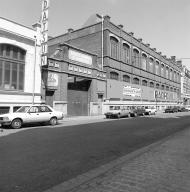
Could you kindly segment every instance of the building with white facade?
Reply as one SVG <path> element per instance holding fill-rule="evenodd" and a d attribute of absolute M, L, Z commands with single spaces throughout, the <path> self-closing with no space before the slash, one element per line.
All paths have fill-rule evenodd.
<path fill-rule="evenodd" d="M 4 113 L 9 111 L 10 109 L 15 110 L 20 106 L 29 104 L 34 103 L 41 103 L 41 81 L 40 58 L 40 48 L 39 44 L 40 30 L 40 24 L 33 25 L 34 28 L 29 28 L 4 18 L 0 18 L 0 113 Z"/>

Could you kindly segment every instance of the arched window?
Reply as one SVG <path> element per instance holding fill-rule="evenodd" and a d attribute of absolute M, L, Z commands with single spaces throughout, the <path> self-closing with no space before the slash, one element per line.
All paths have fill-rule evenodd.
<path fill-rule="evenodd" d="M 123 75 L 123 81 L 126 82 L 130 82 L 130 76 L 126 75 Z"/>
<path fill-rule="evenodd" d="M 151 58 L 149 58 L 149 71 L 152 73 L 154 73 L 154 60 Z"/>
<path fill-rule="evenodd" d="M 170 91 L 173 92 L 173 87 L 170 87 Z"/>
<path fill-rule="evenodd" d="M 147 86 L 148 82 L 146 80 L 142 80 L 142 84 L 143 86 Z"/>
<path fill-rule="evenodd" d="M 139 67 L 140 55 L 138 50 L 137 49 L 133 49 L 133 60 L 134 66 Z"/>
<path fill-rule="evenodd" d="M 154 87 L 154 83 L 152 82 L 150 82 L 150 87 Z"/>
<path fill-rule="evenodd" d="M 176 71 L 174 71 L 174 75 L 173 80 L 176 81 Z"/>
<path fill-rule="evenodd" d="M 113 79 L 118 80 L 119 78 L 119 76 L 117 72 L 110 72 L 110 79 Z"/>
<path fill-rule="evenodd" d="M 133 78 L 133 84 L 135 84 L 139 85 L 140 84 L 140 80 L 137 78 Z"/>
<path fill-rule="evenodd" d="M 173 91 L 176 92 L 176 88 L 174 88 Z"/>
<path fill-rule="evenodd" d="M 158 90 L 160 87 L 160 86 L 157 82 L 156 87 Z"/>
<path fill-rule="evenodd" d="M 130 53 L 130 49 L 129 45 L 128 45 L 124 43 L 123 46 L 123 60 L 124 62 L 129 64 Z"/>
<path fill-rule="evenodd" d="M 161 89 L 164 90 L 165 88 L 165 86 L 163 85 L 161 85 Z"/>
<path fill-rule="evenodd" d="M 118 50 L 119 44 L 117 39 L 111 36 L 110 38 L 110 42 L 111 46 L 110 45 L 111 53 L 111 57 L 115 58 L 113 59 L 118 59 Z"/>
<path fill-rule="evenodd" d="M 169 69 L 170 68 L 166 67 L 166 78 L 169 79 Z"/>
<path fill-rule="evenodd" d="M 147 70 L 147 56 L 144 54 L 142 54 L 141 64 L 141 68 L 144 70 Z"/>
<path fill-rule="evenodd" d="M 164 64 L 162 64 L 161 67 L 161 76 L 164 77 Z"/>
<path fill-rule="evenodd" d="M 160 75 L 159 68 L 159 63 L 160 62 L 156 61 L 155 69 L 155 73 L 156 75 Z"/>
<path fill-rule="evenodd" d="M 174 70 L 170 69 L 170 80 L 173 80 L 173 71 Z"/>
<path fill-rule="evenodd" d="M 24 88 L 24 77 L 25 65 L 25 61 L 26 51 L 20 48 L 13 45 L 7 44 L 0 44 L 0 89 L 3 90 L 23 90 Z"/>
<path fill-rule="evenodd" d="M 166 86 L 166 90 L 169 91 L 169 86 Z"/>

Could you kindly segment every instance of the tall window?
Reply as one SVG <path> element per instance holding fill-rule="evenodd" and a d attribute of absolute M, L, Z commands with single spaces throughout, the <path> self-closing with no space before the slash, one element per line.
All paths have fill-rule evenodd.
<path fill-rule="evenodd" d="M 161 76 L 164 77 L 164 65 L 162 63 L 161 68 Z"/>
<path fill-rule="evenodd" d="M 150 58 L 149 61 L 149 70 L 152 74 L 154 71 L 154 63 L 152 62 L 154 62 L 152 58 Z"/>
<path fill-rule="evenodd" d="M 139 85 L 140 84 L 140 80 L 137 78 L 133 78 L 133 84 L 135 84 Z"/>
<path fill-rule="evenodd" d="M 160 86 L 157 82 L 156 87 L 158 90 L 160 87 Z"/>
<path fill-rule="evenodd" d="M 129 63 L 130 53 L 130 49 L 129 45 L 128 45 L 124 43 L 123 46 L 123 58 L 124 62 Z"/>
<path fill-rule="evenodd" d="M 114 59 L 118 59 L 118 50 L 119 44 L 117 39 L 113 37 L 110 37 L 111 49 L 111 57 L 116 58 Z"/>
<path fill-rule="evenodd" d="M 123 75 L 123 81 L 126 82 L 130 82 L 130 76 L 126 75 Z"/>
<path fill-rule="evenodd" d="M 169 69 L 170 68 L 166 67 L 166 78 L 169 79 Z"/>
<path fill-rule="evenodd" d="M 174 70 L 170 69 L 170 80 L 173 80 L 173 71 Z"/>
<path fill-rule="evenodd" d="M 119 77 L 118 73 L 114 72 L 110 72 L 110 79 L 113 79 L 118 80 L 119 78 Z"/>
<path fill-rule="evenodd" d="M 174 76 L 173 80 L 176 81 L 176 72 L 174 70 Z"/>
<path fill-rule="evenodd" d="M 137 49 L 133 49 L 133 60 L 134 66 L 139 67 L 140 55 L 138 50 Z"/>
<path fill-rule="evenodd" d="M 147 70 L 147 56 L 144 54 L 142 54 L 141 64 L 141 68 L 144 70 Z"/>
<path fill-rule="evenodd" d="M 12 45 L 6 44 L 0 44 L 0 89 L 3 90 L 23 90 L 24 88 L 24 76 L 25 62 L 25 58 L 26 52 L 18 47 Z"/>
<path fill-rule="evenodd" d="M 156 61 L 155 69 L 155 73 L 156 75 L 160 75 L 159 70 L 159 63 L 160 62 Z"/>

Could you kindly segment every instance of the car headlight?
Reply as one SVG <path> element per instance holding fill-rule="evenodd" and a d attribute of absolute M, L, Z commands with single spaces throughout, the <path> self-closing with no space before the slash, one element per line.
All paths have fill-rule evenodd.
<path fill-rule="evenodd" d="M 3 117 L 3 121 L 9 121 L 9 117 Z"/>

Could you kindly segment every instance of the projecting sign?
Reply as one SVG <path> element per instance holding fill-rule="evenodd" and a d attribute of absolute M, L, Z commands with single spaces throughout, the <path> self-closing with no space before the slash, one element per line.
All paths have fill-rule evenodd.
<path fill-rule="evenodd" d="M 58 85 L 58 74 L 51 72 L 49 72 L 48 75 L 47 86 L 50 87 L 57 87 Z"/>
<path fill-rule="evenodd" d="M 42 65 L 47 65 L 47 60 L 48 44 L 47 46 L 48 38 L 48 14 L 49 4 L 50 0 L 42 0 L 42 7 L 41 24 L 41 65 L 44 66 Z"/>

